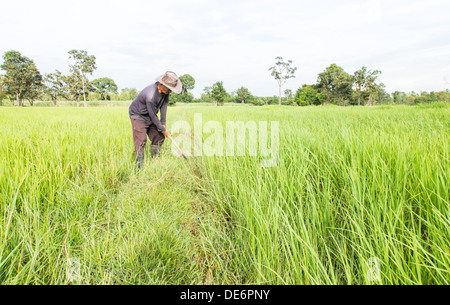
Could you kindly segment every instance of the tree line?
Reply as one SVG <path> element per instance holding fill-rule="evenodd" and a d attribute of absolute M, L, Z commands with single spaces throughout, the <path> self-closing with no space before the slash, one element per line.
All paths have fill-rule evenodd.
<path fill-rule="evenodd" d="M 117 86 L 112 79 L 105 77 L 90 81 L 88 77 L 97 69 L 95 55 L 89 55 L 85 50 L 73 50 L 68 51 L 70 63 L 68 75 L 63 75 L 59 70 L 55 70 L 55 72 L 42 75 L 36 66 L 33 60 L 23 55 L 18 51 L 13 50 L 5 52 L 3 56 L 4 61 L 0 68 L 6 72 L 0 76 L 0 106 L 3 99 L 9 98 L 13 105 L 24 106 L 24 102 L 28 101 L 32 107 L 37 99 L 51 100 L 53 105 L 56 106 L 58 100 L 65 100 L 76 101 L 79 108 L 81 99 L 86 107 L 89 97 L 104 100 L 110 100 L 112 95 L 116 95 L 117 98 L 127 100 L 135 98 L 138 93 L 136 89 L 123 88 L 119 96 L 117 90 Z"/>
<path fill-rule="evenodd" d="M 57 106 L 57 102 L 62 100 L 75 101 L 79 108 L 81 99 L 86 107 L 89 100 L 121 100 L 125 101 L 134 100 L 139 93 L 136 88 L 123 88 L 119 95 L 117 85 L 111 78 L 105 77 L 100 78 L 90 81 L 88 77 L 96 70 L 96 56 L 88 54 L 86 50 L 71 50 L 68 52 L 71 63 L 69 64 L 70 72 L 68 75 L 63 75 L 58 69 L 53 73 L 42 75 L 32 59 L 22 55 L 19 51 L 12 50 L 4 53 L 3 57 L 4 61 L 0 68 L 6 72 L 4 75 L 0 75 L 0 106 L 3 99 L 9 98 L 13 105 L 24 106 L 24 102 L 27 100 L 32 107 L 35 100 L 51 100 L 53 106 Z M 188 91 L 193 89 L 195 84 L 195 79 L 191 76 L 186 74 L 179 77 L 183 84 L 183 94 L 177 95 L 173 95 L 170 100 L 170 104 L 175 104 L 177 101 L 187 103 L 193 102 L 193 95 Z"/>
<path fill-rule="evenodd" d="M 341 106 L 354 105 L 398 104 L 407 104 L 412 105 L 421 103 L 444 102 L 450 102 L 450 94 L 449 90 L 437 92 L 421 92 L 420 94 L 413 92 L 408 93 L 397 91 L 391 94 L 387 93 L 383 83 L 378 82 L 378 76 L 383 73 L 379 70 L 369 69 L 365 66 L 351 74 L 345 72 L 343 68 L 333 63 L 318 75 L 316 84 L 303 84 L 294 94 L 290 88 L 282 91 L 282 87 L 288 78 L 294 78 L 297 68 L 292 66 L 292 60 L 284 61 L 280 55 L 276 60 L 275 66 L 268 68 L 272 76 L 277 81 L 279 93 L 278 97 L 261 97 L 253 96 L 247 88 L 242 87 L 228 94 L 223 87 L 223 82 L 216 82 L 212 87 L 205 87 L 204 92 L 199 100 L 193 102 L 213 102 L 218 105 L 223 105 L 224 102 L 247 103 L 255 105 L 268 105 L 272 104 L 305 106 L 312 105 L 323 105 L 332 104 Z"/>
<path fill-rule="evenodd" d="M 183 103 L 211 103 L 221 107 L 225 102 L 258 105 L 268 105 L 272 104 L 301 106 L 334 104 L 342 106 L 351 105 L 406 104 L 412 105 L 420 103 L 445 102 L 450 102 L 450 94 L 449 90 L 438 92 L 407 93 L 398 91 L 390 94 L 385 91 L 385 85 L 378 82 L 378 76 L 383 73 L 379 70 L 371 70 L 365 66 L 351 74 L 345 72 L 343 68 L 333 63 L 318 75 L 316 84 L 304 84 L 294 92 L 290 89 L 281 90 L 287 79 L 294 78 L 297 68 L 292 66 L 292 60 L 284 61 L 280 55 L 276 60 L 275 65 L 269 68 L 271 75 L 277 81 L 279 96 L 261 97 L 252 95 L 248 88 L 243 86 L 232 92 L 226 92 L 222 81 L 217 81 L 213 85 L 205 87 L 200 99 L 195 99 L 190 90 L 194 89 L 195 79 L 189 74 L 181 75 L 180 79 L 183 85 L 183 93 L 178 95 L 171 95 L 170 104 Z M 6 51 L 3 57 L 4 61 L 0 68 L 7 73 L 0 75 L 0 106 L 3 99 L 9 98 L 13 103 L 22 107 L 27 100 L 32 107 L 36 100 L 51 100 L 53 106 L 57 105 L 58 100 L 75 101 L 79 108 L 81 99 L 86 107 L 89 100 L 132 100 L 139 94 L 135 88 L 124 88 L 119 95 L 117 86 L 111 78 L 103 77 L 91 81 L 87 78 L 96 70 L 96 57 L 83 50 L 72 50 L 68 51 L 70 63 L 69 75 L 63 75 L 59 70 L 42 76 L 32 59 L 27 58 L 17 51 Z"/>

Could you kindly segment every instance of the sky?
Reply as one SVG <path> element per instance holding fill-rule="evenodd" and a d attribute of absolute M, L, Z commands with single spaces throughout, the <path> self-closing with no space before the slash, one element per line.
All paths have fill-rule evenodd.
<path fill-rule="evenodd" d="M 450 0 L 346 0 L 342 1 L 320 0 L 313 1 L 277 0 L 234 0 L 218 1 L 194 0 L 190 1 L 112 0 L 105 1 L 89 0 L 51 0 L 29 1 L 1 1 L 0 36 L 0 53 L 14 49 L 34 61 L 42 74 L 59 70 L 67 75 L 70 63 L 68 51 L 73 49 L 84 50 L 96 57 L 97 69 L 90 78 L 111 77 L 119 88 L 135 88 L 141 90 L 166 71 L 173 71 L 179 75 L 190 74 L 197 81 L 192 92 L 197 99 L 205 88 L 220 80 L 229 93 L 244 85 L 254 96 L 278 96 L 278 84 L 267 70 L 275 64 L 277 56 L 293 61 L 293 66 L 297 67 L 296 77 L 287 81 L 283 88 L 295 91 L 303 84 L 315 84 L 318 75 L 334 62 L 351 75 L 365 65 L 369 69 L 383 71 L 378 80 L 386 85 L 386 92 L 402 91 L 406 92 L 439 91 L 450 88 Z"/>

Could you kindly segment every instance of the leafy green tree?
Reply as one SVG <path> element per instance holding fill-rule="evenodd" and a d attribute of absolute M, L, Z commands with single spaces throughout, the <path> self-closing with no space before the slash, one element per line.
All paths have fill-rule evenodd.
<path fill-rule="evenodd" d="M 63 81 L 65 84 L 65 88 L 64 88 L 67 93 L 67 97 L 69 100 L 76 101 L 77 105 L 78 108 L 79 106 L 79 101 L 84 92 L 83 87 L 79 80 L 81 76 L 73 75 L 75 74 L 69 74 L 71 75 L 63 76 Z"/>
<path fill-rule="evenodd" d="M 183 85 L 183 88 L 185 88 L 185 90 L 190 90 L 194 89 L 195 85 L 195 80 L 192 76 L 188 74 L 183 74 L 185 75 L 181 75 L 179 78 Z"/>
<path fill-rule="evenodd" d="M 0 106 L 2 106 L 2 101 L 7 97 L 7 93 L 6 86 L 4 84 L 4 75 L 0 75 Z"/>
<path fill-rule="evenodd" d="M 411 105 L 415 105 L 416 104 L 416 100 L 419 95 L 413 91 L 412 90 L 409 94 L 408 92 L 407 100 L 407 104 Z"/>
<path fill-rule="evenodd" d="M 375 89 L 375 91 L 371 92 L 370 91 L 371 96 L 369 94 L 369 98 L 372 96 L 372 100 L 373 104 L 392 104 L 392 100 L 393 100 L 390 94 L 388 94 L 385 90 L 385 85 L 382 83 L 378 84 L 376 84 Z"/>
<path fill-rule="evenodd" d="M 304 84 L 302 87 L 297 90 L 295 97 L 295 102 L 300 106 L 316 105 L 320 105 L 322 101 L 321 96 L 317 88 L 317 85 L 311 85 Z"/>
<path fill-rule="evenodd" d="M 86 99 L 86 95 L 90 92 L 94 92 L 95 89 L 90 82 L 85 83 L 79 82 L 82 76 L 76 73 L 73 73 L 67 76 L 63 76 L 63 80 L 65 84 L 64 89 L 67 95 L 67 98 L 77 102 L 77 107 L 79 107 L 79 103 L 82 96 Z M 86 102 L 84 106 L 87 106 Z"/>
<path fill-rule="evenodd" d="M 396 104 L 405 104 L 407 99 L 407 96 L 405 92 L 396 91 L 392 94 L 393 96 L 393 103 Z"/>
<path fill-rule="evenodd" d="M 189 103 L 193 102 L 194 97 L 192 93 L 188 92 L 188 90 L 190 90 L 194 89 L 195 85 L 195 80 L 191 75 L 187 74 L 186 74 L 179 77 L 180 81 L 181 81 L 183 86 L 183 90 L 181 94 L 171 94 L 170 98 L 169 99 L 169 105 L 173 105 L 177 103 Z"/>
<path fill-rule="evenodd" d="M 121 91 L 120 95 L 119 96 L 119 100 L 124 101 L 126 101 L 131 100 L 129 94 L 129 89 L 127 88 L 123 88 Z"/>
<path fill-rule="evenodd" d="M 205 88 L 204 86 L 203 92 L 200 98 L 199 102 L 204 103 L 214 103 L 214 102 L 211 95 L 212 87 L 210 86 L 206 86 Z"/>
<path fill-rule="evenodd" d="M 375 79 L 371 79 L 373 80 L 369 80 L 369 82 L 367 90 L 369 97 L 368 101 L 368 105 L 371 106 L 375 104 L 375 100 L 380 102 L 382 96 L 384 96 L 385 90 L 385 86 L 383 83 L 379 84 L 375 83 Z"/>
<path fill-rule="evenodd" d="M 120 94 L 119 96 L 119 100 L 126 101 L 130 100 L 134 100 L 137 97 L 138 93 L 137 89 L 135 88 L 126 88 L 122 89 Z"/>
<path fill-rule="evenodd" d="M 337 64 L 332 64 L 323 72 L 319 74 L 318 79 L 318 84 L 319 92 L 323 94 L 325 98 L 323 102 L 336 102 L 336 101 L 345 106 L 346 102 L 351 99 L 352 93 L 352 88 L 354 80 L 353 76 L 352 76 L 345 72 L 343 68 L 336 65 Z"/>
<path fill-rule="evenodd" d="M 367 72 L 367 68 L 363 66 L 362 68 L 354 73 L 355 81 L 356 92 L 356 96 L 358 101 L 358 106 L 362 105 L 361 104 L 361 98 L 366 88 L 366 82 Z"/>
<path fill-rule="evenodd" d="M 139 93 L 136 88 L 133 88 L 129 89 L 129 96 L 131 100 L 133 100 L 137 97 Z"/>
<path fill-rule="evenodd" d="M 449 103 L 450 101 L 450 90 L 448 89 L 444 90 L 446 91 L 441 91 L 436 94 L 438 101 L 445 102 L 445 103 Z"/>
<path fill-rule="evenodd" d="M 378 76 L 376 75 L 381 74 L 381 71 L 377 70 L 368 70 L 367 67 L 363 66 L 362 68 L 354 73 L 355 84 L 356 90 L 356 94 L 358 101 L 358 106 L 361 105 L 361 99 L 364 95 L 369 96 L 375 85 L 374 84 Z"/>
<path fill-rule="evenodd" d="M 438 100 L 438 98 L 435 92 L 430 92 L 428 98 L 428 102 L 430 103 L 437 102 Z"/>
<path fill-rule="evenodd" d="M 251 95 L 250 91 L 246 88 L 243 86 L 236 90 L 236 95 L 237 97 L 241 102 L 243 105 L 245 100 L 251 97 Z"/>
<path fill-rule="evenodd" d="M 178 94 L 171 94 L 169 100 L 169 105 L 174 105 L 177 103 L 192 103 L 194 98 L 193 94 L 189 92 L 186 91 L 182 93 L 177 95 Z"/>
<path fill-rule="evenodd" d="M 76 50 L 74 49 L 69 51 L 69 59 L 72 59 L 76 62 L 70 66 L 70 70 L 72 74 L 71 82 L 77 82 L 81 83 L 82 93 L 84 100 L 84 106 L 87 107 L 86 98 L 86 92 L 88 87 L 91 88 L 90 83 L 86 75 L 91 74 L 95 71 L 96 67 L 96 57 L 93 55 L 88 55 L 86 51 L 82 50 Z M 77 100 L 77 106 L 79 106 L 78 98 Z"/>
<path fill-rule="evenodd" d="M 101 100 L 106 100 L 110 93 L 111 94 L 117 94 L 118 87 L 112 79 L 105 77 L 93 80 L 92 83 L 93 87 L 95 87 L 97 92 L 101 95 Z"/>
<path fill-rule="evenodd" d="M 297 69 L 297 67 L 291 67 L 292 63 L 293 63 L 291 59 L 286 62 L 284 62 L 282 57 L 280 56 L 276 57 L 276 61 L 275 66 L 269 68 L 269 71 L 271 71 L 271 74 L 275 79 L 278 83 L 279 89 L 279 105 L 281 105 L 281 98 L 282 86 L 286 81 L 286 80 L 291 78 L 295 78 L 295 73 Z"/>
<path fill-rule="evenodd" d="M 45 87 L 44 92 L 47 93 L 50 97 L 52 101 L 53 106 L 57 106 L 57 98 L 60 97 L 64 97 L 65 95 L 65 90 L 66 86 L 65 85 L 63 76 L 61 72 L 57 70 L 56 71 L 55 73 L 49 73 L 44 75 L 44 81 Z"/>
<path fill-rule="evenodd" d="M 261 97 L 258 97 L 252 96 L 248 99 L 248 103 L 249 103 L 256 106 L 262 106 L 266 104 L 266 102 L 265 98 Z"/>
<path fill-rule="evenodd" d="M 223 86 L 223 82 L 221 80 L 220 82 L 216 82 L 211 88 L 211 96 L 216 105 L 223 106 L 224 103 L 227 97 L 227 93 Z"/>
<path fill-rule="evenodd" d="M 208 86 L 205 86 L 203 90 L 203 94 L 201 95 L 200 102 L 205 103 L 215 103 L 212 98 L 211 94 L 212 90 L 212 87 Z"/>
<path fill-rule="evenodd" d="M 5 86 L 7 94 L 15 97 L 19 106 L 23 106 L 23 102 L 26 98 L 33 106 L 33 101 L 38 97 L 41 92 L 43 87 L 42 80 L 42 76 L 32 60 L 24 56 L 22 56 L 20 52 L 12 50 L 13 51 L 6 51 L 3 57 L 4 61 L 0 68 L 6 71 L 3 81 L 3 85 Z"/>
<path fill-rule="evenodd" d="M 292 97 L 292 90 L 290 89 L 286 89 L 284 92 L 286 99 L 287 104 Z"/>

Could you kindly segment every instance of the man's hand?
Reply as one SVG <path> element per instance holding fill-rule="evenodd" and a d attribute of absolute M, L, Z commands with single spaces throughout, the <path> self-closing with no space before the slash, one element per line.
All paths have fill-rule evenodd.
<path fill-rule="evenodd" d="M 170 135 L 170 134 L 166 128 L 166 126 L 164 125 L 162 126 L 166 129 L 163 133 L 164 136 L 167 137 Z"/>

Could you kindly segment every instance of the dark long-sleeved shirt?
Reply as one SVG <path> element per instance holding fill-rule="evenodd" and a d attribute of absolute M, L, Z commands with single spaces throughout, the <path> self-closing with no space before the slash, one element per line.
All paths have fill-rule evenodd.
<path fill-rule="evenodd" d="M 158 92 L 157 82 L 148 86 L 141 91 L 131 104 L 129 108 L 129 114 L 130 118 L 142 120 L 147 122 L 151 122 L 157 127 L 158 131 L 163 132 L 166 130 L 163 125 L 166 125 L 166 116 L 168 103 L 169 99 L 169 95 L 163 94 Z M 157 115 L 159 111 L 161 112 L 160 117 L 162 119 L 158 119 Z"/>

